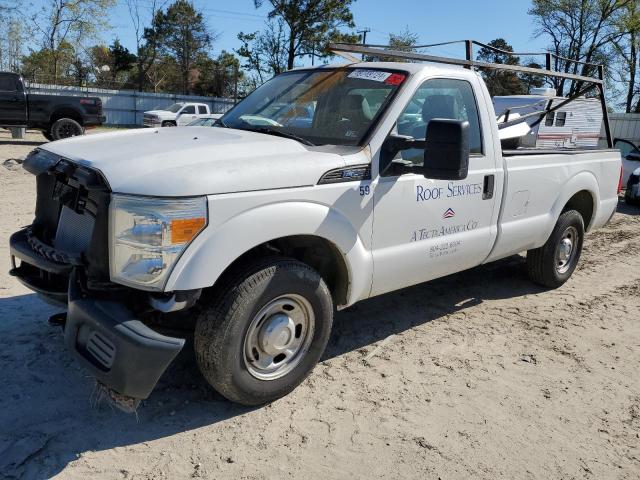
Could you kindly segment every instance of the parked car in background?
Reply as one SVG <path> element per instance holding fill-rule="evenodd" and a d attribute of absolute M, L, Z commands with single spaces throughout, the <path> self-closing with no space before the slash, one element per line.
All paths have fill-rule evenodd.
<path fill-rule="evenodd" d="M 105 121 L 102 110 L 101 98 L 76 96 L 39 94 L 27 92 L 23 79 L 20 75 L 8 72 L 0 72 L 0 127 L 20 127 L 40 130 L 48 140 L 57 140 L 74 136 L 83 135 L 86 127 L 99 126 Z"/>
<path fill-rule="evenodd" d="M 222 114 L 211 114 L 195 120 L 186 125 L 191 127 L 194 126 L 204 126 L 209 127 L 214 125 L 218 119 L 224 115 Z"/>
<path fill-rule="evenodd" d="M 180 102 L 173 104 L 165 109 L 158 109 L 144 112 L 143 119 L 143 125 L 146 127 L 166 127 L 185 126 L 197 119 L 202 118 L 211 114 L 209 106 L 203 103 L 190 103 Z"/>
<path fill-rule="evenodd" d="M 616 138 L 614 141 L 615 148 L 619 149 L 621 153 L 623 166 L 623 185 L 626 185 L 625 198 L 626 203 L 636 205 L 640 204 L 640 148 L 632 142 L 624 139 Z"/>

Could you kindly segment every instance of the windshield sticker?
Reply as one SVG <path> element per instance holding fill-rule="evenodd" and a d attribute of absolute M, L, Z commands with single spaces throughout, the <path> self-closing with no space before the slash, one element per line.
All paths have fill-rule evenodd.
<path fill-rule="evenodd" d="M 395 86 L 401 85 L 404 80 L 405 80 L 406 76 L 402 74 L 395 73 L 393 74 L 392 74 L 386 79 L 384 83 L 388 85 Z"/>
<path fill-rule="evenodd" d="M 379 82 L 383 82 L 393 75 L 389 72 L 373 70 L 363 69 L 356 69 L 349 74 L 347 78 L 361 79 L 374 81 Z"/>

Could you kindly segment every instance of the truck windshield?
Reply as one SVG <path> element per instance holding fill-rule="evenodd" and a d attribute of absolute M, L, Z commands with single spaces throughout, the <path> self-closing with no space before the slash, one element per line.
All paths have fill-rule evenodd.
<path fill-rule="evenodd" d="M 328 144 L 335 145 L 359 145 L 376 123 L 380 115 L 397 90 L 407 77 L 405 72 L 381 69 L 355 68 L 337 68 L 331 69 L 293 71 L 277 76 L 257 89 L 234 108 L 222 117 L 219 125 L 231 128 L 255 131 L 300 139 L 304 143 L 316 145 Z"/>
<path fill-rule="evenodd" d="M 173 113 L 176 113 L 182 108 L 184 104 L 182 103 L 175 103 L 165 109 L 167 111 L 169 111 Z"/>

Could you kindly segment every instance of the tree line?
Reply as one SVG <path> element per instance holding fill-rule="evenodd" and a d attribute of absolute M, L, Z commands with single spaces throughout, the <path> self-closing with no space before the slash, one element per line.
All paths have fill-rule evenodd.
<path fill-rule="evenodd" d="M 117 38 L 109 44 L 102 43 L 100 39 L 110 28 L 106 19 L 117 0 L 51 0 L 38 9 L 18 8 L 13 0 L 0 0 L 0 69 L 20 72 L 30 81 L 146 91 L 159 91 L 231 97 L 244 95 L 271 77 L 304 62 L 322 62 L 331 55 L 326 46 L 333 41 L 360 43 L 351 9 L 354 0 L 254 0 L 255 9 L 267 7 L 265 26 L 257 31 L 237 33 L 238 49 L 212 55 L 218 36 L 208 23 L 204 14 L 189 0 L 122 0 L 129 18 L 118 18 L 120 24 L 127 22 L 132 30 L 135 44 L 129 51 Z M 552 54 L 554 70 L 586 76 L 598 75 L 595 64 L 604 64 L 608 84 L 615 107 L 628 112 L 640 112 L 640 0 L 533 0 L 528 12 L 535 28 L 534 35 L 545 40 Z M 563 96 L 578 93 L 584 86 L 578 82 L 505 72 L 485 71 L 483 74 L 492 95 L 526 94 L 534 87 L 550 86 Z M 476 52 L 479 60 L 536 67 L 542 67 L 543 59 L 514 54 L 512 46 L 503 38 L 496 38 Z M 418 50 L 418 34 L 407 30 L 389 35 L 388 43 L 393 49 Z"/>

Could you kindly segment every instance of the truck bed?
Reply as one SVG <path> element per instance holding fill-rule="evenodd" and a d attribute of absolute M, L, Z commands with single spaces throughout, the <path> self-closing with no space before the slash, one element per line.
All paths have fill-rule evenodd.
<path fill-rule="evenodd" d="M 504 187 L 500 211 L 497 241 L 487 261 L 491 261 L 541 246 L 545 243 L 565 205 L 577 195 L 582 195 L 578 199 L 589 214 L 584 227 L 588 231 L 606 224 L 615 211 L 618 200 L 618 187 L 620 176 L 620 153 L 616 149 L 588 149 L 573 149 L 551 150 L 527 149 L 510 150 L 503 152 L 504 176 Z"/>

